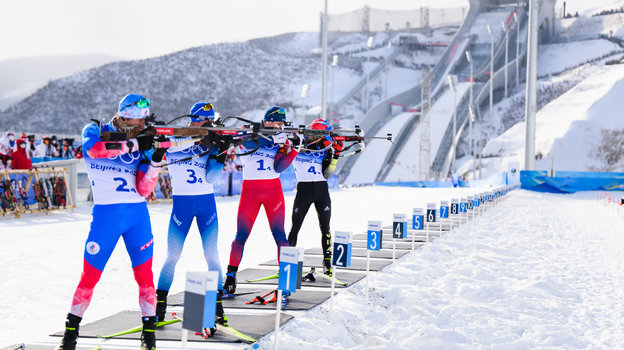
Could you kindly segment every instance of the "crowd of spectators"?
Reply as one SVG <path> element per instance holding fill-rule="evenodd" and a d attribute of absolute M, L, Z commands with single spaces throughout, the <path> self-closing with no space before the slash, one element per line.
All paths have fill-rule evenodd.
<path fill-rule="evenodd" d="M 58 138 L 54 135 L 51 136 L 45 135 L 40 140 L 36 140 L 35 135 L 27 135 L 23 132 L 19 138 L 12 132 L 7 132 L 0 140 L 0 170 L 11 169 L 31 169 L 33 162 L 63 159 L 82 158 L 81 146 L 74 148 L 74 139 L 70 138 Z"/>

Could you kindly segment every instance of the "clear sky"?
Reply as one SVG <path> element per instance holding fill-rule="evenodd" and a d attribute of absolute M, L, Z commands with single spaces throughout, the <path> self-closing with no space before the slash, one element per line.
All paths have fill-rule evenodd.
<path fill-rule="evenodd" d="M 324 0 L 0 0 L 0 60 L 19 57 L 58 54 L 102 53 L 130 59 L 136 59 L 156 56 L 196 46 L 215 43 L 238 41 L 296 31 L 318 31 Z M 389 9 L 414 9 L 424 6 L 438 7 L 459 6 L 468 6 L 468 0 L 329 0 L 328 13 L 342 13 L 369 5 L 374 8 Z"/>

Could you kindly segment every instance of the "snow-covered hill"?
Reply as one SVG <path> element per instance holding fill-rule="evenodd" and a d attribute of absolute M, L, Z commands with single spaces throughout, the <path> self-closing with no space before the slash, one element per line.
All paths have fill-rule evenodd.
<path fill-rule="evenodd" d="M 43 56 L 19 58 L 0 61 L 0 103 L 0 111 L 6 108 L 11 104 L 19 101 L 30 95 L 53 79 L 57 79 L 84 70 L 96 67 L 101 65 L 120 60 L 118 57 L 100 54 L 92 54 L 90 55 L 77 55 Z"/>

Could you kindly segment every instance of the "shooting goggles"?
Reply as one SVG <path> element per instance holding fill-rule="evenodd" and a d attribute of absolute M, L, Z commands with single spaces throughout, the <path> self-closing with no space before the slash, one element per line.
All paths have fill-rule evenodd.
<path fill-rule="evenodd" d="M 121 117 L 125 118 L 134 119 L 141 119 L 146 118 L 149 114 L 150 101 L 146 98 L 142 98 L 137 100 L 122 107 L 118 113 Z"/>

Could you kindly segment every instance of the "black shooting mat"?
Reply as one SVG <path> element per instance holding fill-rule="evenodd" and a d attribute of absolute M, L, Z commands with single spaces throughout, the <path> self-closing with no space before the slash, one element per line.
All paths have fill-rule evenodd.
<path fill-rule="evenodd" d="M 244 288 L 240 287 L 236 288 L 237 293 L 244 293 L 248 291 L 258 291 L 250 294 L 239 295 L 232 298 L 225 298 L 223 301 L 223 307 L 226 309 L 225 314 L 229 317 L 227 309 L 257 309 L 276 310 L 276 303 L 260 304 L 256 303 L 252 304 L 245 304 L 251 301 L 257 296 L 261 296 L 275 289 L 270 287 L 254 288 L 249 286 Z M 322 303 L 330 297 L 331 292 L 327 289 L 317 289 L 315 290 L 298 290 L 290 295 L 286 307 L 282 310 L 291 310 L 295 311 L 304 310 L 308 310 Z M 181 292 L 168 297 L 167 303 L 179 305 L 183 303 L 184 293 Z M 267 301 L 274 296 L 271 294 L 265 297 Z"/>
<path fill-rule="evenodd" d="M 370 271 L 378 271 L 393 263 L 391 259 L 370 259 Z M 322 259 L 319 257 L 314 257 L 304 256 L 304 263 L 303 261 L 304 271 L 305 271 L 307 267 L 314 267 L 318 269 L 322 268 Z M 350 266 L 345 269 L 348 270 L 357 270 L 366 271 L 366 265 L 367 267 L 366 259 L 358 258 L 352 258 Z M 262 266 L 278 266 L 278 262 L 276 258 L 272 260 L 259 264 Z M 338 279 L 341 279 L 340 274 L 341 271 L 337 271 Z"/>
<path fill-rule="evenodd" d="M 404 240 L 397 240 L 396 245 L 396 251 L 403 250 L 408 251 L 412 250 L 412 245 L 410 240 L 409 243 Z M 352 248 L 366 248 L 368 243 L 364 240 L 354 240 L 352 244 Z M 392 240 L 384 241 L 382 245 L 382 252 L 387 250 L 392 251 Z M 415 250 L 426 243 L 424 242 L 415 242 Z"/>
<path fill-rule="evenodd" d="M 53 350 L 59 345 L 57 344 L 43 345 L 39 344 L 35 345 L 31 344 L 24 344 L 24 347 L 20 347 L 20 343 L 6 347 L 0 348 L 0 350 L 19 350 L 23 349 L 28 350 Z M 79 343 L 76 347 L 76 350 L 93 350 L 96 346 L 81 346 Z M 99 350 L 107 350 L 106 346 L 102 346 Z M 139 347 L 139 343 L 136 343 L 137 347 Z M 118 347 L 115 349 L 119 349 Z"/>
<path fill-rule="evenodd" d="M 387 249 L 383 249 L 379 251 L 370 250 L 370 257 L 373 258 L 392 259 L 393 255 L 392 248 L 392 243 L 388 244 L 387 242 L 382 246 Z M 353 248 L 352 251 L 352 257 L 361 257 L 365 258 L 367 255 L 367 249 Z M 313 256 L 318 255 L 318 256 L 322 255 L 322 249 L 317 247 L 318 248 L 311 248 L 304 251 L 304 255 L 311 255 Z M 399 258 L 408 253 L 410 251 L 402 250 L 396 250 L 396 258 Z"/>
<path fill-rule="evenodd" d="M 403 249 L 411 249 L 412 238 L 408 233 L 407 238 L 401 239 L 396 238 L 396 246 L 398 250 L 400 246 Z M 393 239 L 392 234 L 383 234 L 383 241 L 382 245 L 383 249 L 392 249 Z M 422 230 L 423 234 L 417 233 L 414 237 L 414 241 L 416 244 L 421 243 L 426 243 L 426 232 Z M 367 234 L 354 234 L 353 237 L 353 242 L 362 241 L 366 244 L 367 238 Z M 440 232 L 430 232 L 429 237 L 430 241 L 432 237 L 438 237 Z"/>
<path fill-rule="evenodd" d="M 140 311 L 130 311 L 126 310 L 100 320 L 80 326 L 79 338 L 96 338 L 96 337 L 115 333 L 141 325 L 141 315 Z M 228 318 L 228 325 L 242 333 L 253 338 L 258 339 L 275 330 L 275 312 L 263 314 L 227 314 Z M 157 340 L 170 341 L 181 341 L 182 322 L 177 322 L 172 324 L 157 328 L 156 336 Z M 205 342 L 243 342 L 240 338 L 231 335 L 224 332 L 219 332 L 219 327 L 217 324 L 217 331 L 215 335 L 207 339 L 188 330 L 188 341 Z M 141 331 L 112 338 L 115 339 L 136 339 L 138 347 Z M 280 319 L 280 327 L 294 317 L 286 314 L 281 314 Z M 165 320 L 172 319 L 171 313 L 167 313 Z M 62 337 L 63 332 L 59 332 L 52 335 Z M 178 313 L 179 317 L 183 318 L 183 313 Z"/>
<path fill-rule="evenodd" d="M 255 282 L 250 282 L 246 281 L 276 274 L 278 270 L 277 268 L 273 269 L 247 269 L 237 272 L 237 285 L 245 284 L 252 285 L 256 284 L 277 285 L 278 283 L 278 278 Z M 341 268 L 338 272 L 338 280 L 346 284 L 343 285 L 336 283 L 334 288 L 345 288 L 355 283 L 365 277 L 365 273 L 346 271 Z M 331 280 L 328 278 L 320 276 L 322 273 L 322 268 L 317 268 L 314 274 L 316 279 L 314 282 L 308 282 L 302 281 L 302 286 L 311 287 L 322 287 L 327 288 L 331 287 Z M 304 274 L 307 274 L 310 270 L 310 268 L 303 267 Z"/>

